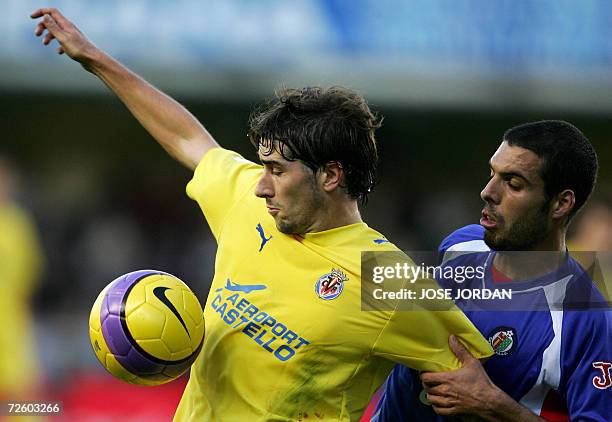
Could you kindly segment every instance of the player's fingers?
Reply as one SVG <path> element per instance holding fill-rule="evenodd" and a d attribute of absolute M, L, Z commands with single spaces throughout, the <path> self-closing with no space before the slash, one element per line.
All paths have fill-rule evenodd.
<path fill-rule="evenodd" d="M 449 396 L 450 392 L 448 385 L 444 384 L 438 384 L 440 385 L 430 386 L 424 386 L 424 389 L 427 394 L 430 394 L 438 396 L 445 397 Z"/>
<path fill-rule="evenodd" d="M 461 363 L 465 363 L 471 360 L 475 359 L 465 347 L 458 340 L 455 335 L 450 335 L 449 340 L 449 345 L 454 354 L 457 356 Z"/>
<path fill-rule="evenodd" d="M 441 383 L 445 380 L 447 376 L 446 372 L 425 372 L 420 374 L 420 378 L 422 383 L 425 388 L 426 385 L 430 387 Z"/>
<path fill-rule="evenodd" d="M 48 45 L 55 37 L 52 33 L 48 32 L 45 36 L 43 40 L 43 44 L 46 45 Z"/>
<path fill-rule="evenodd" d="M 448 408 L 453 406 L 453 404 L 450 400 L 449 398 L 440 396 L 433 394 L 427 393 L 426 397 L 428 402 L 433 406 L 439 407 L 442 408 Z"/>
<path fill-rule="evenodd" d="M 54 8 L 39 8 L 30 15 L 31 18 L 34 19 L 42 17 L 45 15 L 52 15 L 55 13 L 60 13 Z"/>
<path fill-rule="evenodd" d="M 57 50 L 58 54 L 60 54 L 61 55 L 65 53 L 65 51 L 63 47 L 61 45 L 60 48 L 59 46 Z"/>
<path fill-rule="evenodd" d="M 436 414 L 443 416 L 448 416 L 455 415 L 459 413 L 454 407 L 448 407 L 432 406 L 433 409 Z"/>
<path fill-rule="evenodd" d="M 51 34 L 61 42 L 64 40 L 64 36 L 63 32 L 52 17 L 50 15 L 46 14 L 45 13 L 43 21 L 44 25 Z"/>
<path fill-rule="evenodd" d="M 33 19 L 38 18 L 44 15 L 43 9 L 41 8 L 40 8 L 30 14 L 30 17 Z"/>
<path fill-rule="evenodd" d="M 35 34 L 36 36 L 40 36 L 44 32 L 45 28 L 44 24 L 41 22 L 40 22 L 36 25 Z"/>
<path fill-rule="evenodd" d="M 65 29 L 73 25 L 68 19 L 67 20 L 58 9 L 54 8 L 40 8 L 31 14 L 31 17 L 34 18 L 40 17 L 46 15 L 50 15 L 55 21 L 60 28 Z"/>
<path fill-rule="evenodd" d="M 52 15 L 61 27 L 65 29 L 73 26 L 72 22 L 69 21 L 62 13 L 57 10 Z"/>

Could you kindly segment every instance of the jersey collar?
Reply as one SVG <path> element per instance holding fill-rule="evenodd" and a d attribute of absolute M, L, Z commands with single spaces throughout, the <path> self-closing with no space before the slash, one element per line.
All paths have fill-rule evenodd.
<path fill-rule="evenodd" d="M 310 243 L 320 246 L 338 246 L 354 242 L 354 239 L 362 235 L 368 227 L 366 223 L 362 222 L 358 222 L 353 224 L 342 226 L 327 230 L 318 232 L 307 233 L 300 235 L 295 235 L 295 238 L 300 241 L 304 241 Z"/>

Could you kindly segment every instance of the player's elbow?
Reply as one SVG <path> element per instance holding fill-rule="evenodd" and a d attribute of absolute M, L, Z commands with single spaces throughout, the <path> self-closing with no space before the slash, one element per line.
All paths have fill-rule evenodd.
<path fill-rule="evenodd" d="M 194 170 L 207 152 L 211 149 L 219 146 L 210 136 L 208 139 L 204 138 L 196 138 L 188 140 L 186 139 L 180 141 L 175 147 L 168 151 L 172 156 L 188 168 Z"/>

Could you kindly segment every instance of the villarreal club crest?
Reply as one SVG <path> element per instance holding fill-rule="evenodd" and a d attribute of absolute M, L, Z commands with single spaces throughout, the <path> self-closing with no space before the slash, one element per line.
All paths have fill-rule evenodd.
<path fill-rule="evenodd" d="M 333 269 L 330 273 L 324 275 L 319 278 L 315 285 L 315 291 L 318 297 L 324 300 L 332 300 L 337 298 L 343 292 L 344 284 L 349 278 L 339 269 Z"/>

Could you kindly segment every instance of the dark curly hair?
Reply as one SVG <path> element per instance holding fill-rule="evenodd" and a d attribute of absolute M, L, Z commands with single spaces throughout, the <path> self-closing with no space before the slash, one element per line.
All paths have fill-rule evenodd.
<path fill-rule="evenodd" d="M 327 88 L 317 87 L 308 87 L 300 89 L 283 89 L 276 93 L 276 97 L 255 109 L 249 120 L 249 138 L 256 148 L 263 147 L 263 155 L 270 155 L 275 149 L 286 159 L 290 161 L 299 160 L 315 172 L 330 162 L 337 162 L 343 169 L 345 175 L 342 186 L 350 197 L 364 203 L 376 183 L 376 172 L 378 161 L 377 147 L 374 132 L 381 126 L 382 118 L 372 112 L 362 96 L 351 90 L 337 86 Z"/>
<path fill-rule="evenodd" d="M 511 146 L 515 145 L 533 151 L 543 162 L 539 172 L 544 182 L 547 200 L 566 189 L 572 190 L 575 195 L 575 204 L 569 215 L 568 222 L 585 203 L 593 190 L 596 181 L 598 169 L 598 158 L 596 152 L 587 138 L 579 129 L 567 122 L 559 120 L 546 120 L 520 125 L 507 130 L 504 135 L 503 140 Z"/>

